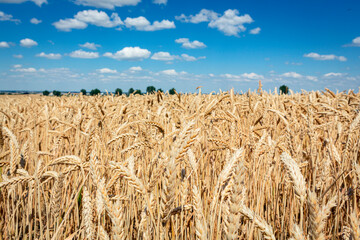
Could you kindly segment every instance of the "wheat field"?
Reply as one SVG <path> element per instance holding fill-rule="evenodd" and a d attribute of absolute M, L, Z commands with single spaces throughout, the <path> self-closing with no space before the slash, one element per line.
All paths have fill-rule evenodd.
<path fill-rule="evenodd" d="M 0 96 L 0 239 L 229 239 L 293 239 L 297 240 L 360 239 L 359 199 L 360 169 L 359 160 L 360 94 L 352 91 L 336 93 L 329 90 L 279 95 L 275 92 L 255 91 L 240 95 L 232 91 L 215 94 L 201 94 L 201 88 L 197 94 L 163 94 L 120 96 L 70 96 L 56 97 L 34 96 Z"/>

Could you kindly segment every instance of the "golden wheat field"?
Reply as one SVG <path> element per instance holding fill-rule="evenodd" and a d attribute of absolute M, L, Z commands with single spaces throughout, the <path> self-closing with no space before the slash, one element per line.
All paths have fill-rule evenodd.
<path fill-rule="evenodd" d="M 283 95 L 261 91 L 240 95 L 230 91 L 212 95 L 199 93 L 170 95 L 164 94 L 120 96 L 70 96 L 56 97 L 34 96 L 0 96 L 0 239 L 231 239 L 294 239 L 299 240 L 360 239 L 359 198 L 360 170 L 359 160 L 360 94 L 353 91 L 334 93 L 327 89 L 322 92 L 306 92 Z"/>

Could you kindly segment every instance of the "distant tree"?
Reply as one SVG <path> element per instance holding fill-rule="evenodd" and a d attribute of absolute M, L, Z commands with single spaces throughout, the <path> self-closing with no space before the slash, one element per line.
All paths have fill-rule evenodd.
<path fill-rule="evenodd" d="M 171 88 L 169 91 L 170 96 L 171 95 L 175 95 L 176 93 L 176 92 L 175 88 Z"/>
<path fill-rule="evenodd" d="M 45 90 L 45 92 L 44 90 L 42 94 L 45 96 L 47 96 L 51 93 L 49 91 Z"/>
<path fill-rule="evenodd" d="M 83 93 L 81 94 L 85 96 L 86 94 L 87 96 L 87 91 L 85 89 L 81 89 L 80 92 Z"/>
<path fill-rule="evenodd" d="M 60 91 L 54 90 L 53 93 L 54 96 L 60 97 L 62 95 Z"/>
<path fill-rule="evenodd" d="M 136 89 L 138 90 L 135 90 L 134 95 L 138 94 L 142 95 L 142 93 L 140 89 Z"/>
<path fill-rule="evenodd" d="M 93 96 L 98 95 L 102 92 L 100 90 L 96 88 L 97 89 L 93 89 L 90 91 L 90 95 Z"/>
<path fill-rule="evenodd" d="M 128 91 L 128 95 L 129 95 L 133 93 L 134 93 L 135 90 L 132 88 L 131 87 Z"/>
<path fill-rule="evenodd" d="M 152 94 L 156 92 L 156 88 L 153 86 L 148 86 L 146 90 L 147 93 Z"/>
<path fill-rule="evenodd" d="M 288 94 L 289 90 L 288 86 L 284 85 L 282 85 L 282 87 L 281 85 L 279 89 L 280 93 L 281 94 Z"/>
<path fill-rule="evenodd" d="M 118 95 L 122 95 L 123 93 L 122 89 L 118 88 L 115 90 L 115 94 Z"/>
<path fill-rule="evenodd" d="M 161 92 L 163 93 L 164 91 L 160 88 L 156 91 Z"/>

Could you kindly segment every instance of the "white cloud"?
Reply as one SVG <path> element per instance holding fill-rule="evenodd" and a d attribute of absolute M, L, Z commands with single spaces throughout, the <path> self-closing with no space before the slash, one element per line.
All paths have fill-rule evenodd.
<path fill-rule="evenodd" d="M 120 50 L 113 54 L 113 53 L 108 52 L 103 55 L 103 56 L 111 58 L 118 60 L 124 60 L 137 61 L 142 60 L 148 58 L 151 54 L 151 52 L 150 51 L 146 49 L 142 49 L 139 47 L 126 47 L 121 50 Z"/>
<path fill-rule="evenodd" d="M 85 29 L 88 25 L 92 25 L 109 28 L 118 27 L 117 30 L 122 30 L 121 28 L 124 23 L 126 27 L 131 29 L 135 29 L 139 31 L 154 31 L 166 29 L 172 29 L 176 27 L 173 21 L 165 20 L 159 21 L 155 21 L 151 24 L 145 17 L 141 16 L 136 18 L 126 18 L 124 22 L 120 19 L 117 13 L 112 13 L 110 17 L 106 12 L 95 10 L 85 10 L 79 12 L 72 18 L 62 19 L 52 24 L 59 30 L 62 31 L 70 31 L 73 29 Z"/>
<path fill-rule="evenodd" d="M 209 22 L 208 26 L 211 28 L 215 28 L 222 32 L 228 36 L 238 36 L 239 33 L 245 31 L 246 29 L 243 24 L 249 24 L 253 22 L 253 20 L 250 15 L 247 14 L 243 15 L 239 15 L 239 11 L 235 9 L 229 9 L 225 11 L 223 15 L 221 15 L 213 11 L 205 9 L 202 9 L 199 13 L 194 16 L 193 15 L 187 16 L 183 14 L 174 18 L 178 20 L 185 22 L 198 23 L 205 22 Z"/>
<path fill-rule="evenodd" d="M 133 28 L 140 31 L 154 31 L 166 29 L 171 29 L 176 28 L 176 27 L 173 21 L 165 20 L 160 21 L 162 22 L 156 21 L 154 21 L 152 25 L 145 17 L 141 16 L 140 17 L 134 18 L 126 18 L 124 22 L 125 22 L 126 27 L 131 29 Z"/>
<path fill-rule="evenodd" d="M 108 68 L 104 68 L 96 70 L 100 73 L 107 74 L 112 74 L 117 73 L 117 70 L 113 70 Z"/>
<path fill-rule="evenodd" d="M 13 65 L 13 68 L 21 68 L 23 66 L 20 64 L 17 64 Z"/>
<path fill-rule="evenodd" d="M 264 79 L 264 76 L 262 75 L 257 74 L 252 72 L 253 73 L 245 73 L 241 75 L 244 79 L 245 78 L 255 80 Z"/>
<path fill-rule="evenodd" d="M 281 75 L 282 77 L 295 78 L 300 78 L 304 77 L 300 74 L 295 72 L 287 72 Z"/>
<path fill-rule="evenodd" d="M 85 23 L 76 19 L 68 18 L 66 19 L 62 19 L 57 22 L 53 23 L 53 24 L 58 30 L 68 32 L 72 30 L 73 29 L 84 29 L 89 25 Z"/>
<path fill-rule="evenodd" d="M 313 58 L 311 59 L 323 61 L 328 60 L 332 60 L 347 61 L 347 59 L 343 56 L 337 56 L 333 54 L 325 55 L 321 55 L 317 53 L 311 52 L 312 53 L 304 54 L 304 57 Z"/>
<path fill-rule="evenodd" d="M 204 56 L 196 58 L 196 57 L 188 55 L 189 54 L 181 54 L 181 56 L 182 60 L 187 61 L 196 61 L 202 59 L 206 59 L 206 57 Z"/>
<path fill-rule="evenodd" d="M 99 8 L 114 9 L 115 7 L 130 6 L 134 6 L 141 2 L 141 0 L 75 0 L 75 3 L 79 5 L 96 7 Z"/>
<path fill-rule="evenodd" d="M 158 53 L 154 53 L 152 57 L 150 58 L 154 60 L 165 61 L 171 61 L 173 60 L 178 56 L 172 55 L 168 52 L 156 52 Z"/>
<path fill-rule="evenodd" d="M 40 52 L 42 53 L 35 55 L 38 57 L 42 57 L 54 60 L 60 59 L 62 57 L 61 54 L 59 54 L 51 53 L 47 54 L 43 52 Z"/>
<path fill-rule="evenodd" d="M 12 21 L 16 23 L 20 23 L 21 21 L 18 19 L 14 19 L 12 15 L 8 14 L 3 13 L 5 12 L 0 11 L 0 21 Z M 2 1 L 0 0 L 0 4 Z"/>
<path fill-rule="evenodd" d="M 120 25 L 123 24 L 123 23 L 117 13 L 112 13 L 111 17 L 108 16 L 105 12 L 96 10 L 85 10 L 77 13 L 74 17 L 76 19 L 83 22 L 97 26 L 109 28 L 115 27 Z"/>
<path fill-rule="evenodd" d="M 93 43 L 92 43 L 87 42 L 83 44 L 79 44 L 80 47 L 87 48 L 93 50 L 97 50 L 98 47 L 101 47 L 101 45 Z"/>
<path fill-rule="evenodd" d="M 9 48 L 10 46 L 8 42 L 3 41 L 1 42 L 0 43 L 0 48 Z"/>
<path fill-rule="evenodd" d="M 142 71 L 143 69 L 139 66 L 135 66 L 128 69 L 133 72 L 138 71 Z"/>
<path fill-rule="evenodd" d="M 78 12 L 73 18 L 62 19 L 52 24 L 59 30 L 64 31 L 70 31 L 73 29 L 84 29 L 90 24 L 97 26 L 109 28 L 116 27 L 123 24 L 123 23 L 117 13 L 111 13 L 113 14 L 109 17 L 105 12 L 96 10 L 86 10 Z"/>
<path fill-rule="evenodd" d="M 250 29 L 250 34 L 255 34 L 255 35 L 260 33 L 261 29 L 262 28 L 259 27 L 255 28 L 251 30 Z"/>
<path fill-rule="evenodd" d="M 196 61 L 200 59 L 204 59 L 207 57 L 199 57 L 197 58 L 193 56 L 191 56 L 187 54 L 181 54 L 180 56 L 176 55 L 172 55 L 168 52 L 157 52 L 156 54 L 155 52 L 151 58 L 151 59 L 155 60 L 164 61 L 172 61 L 176 59 L 180 60 L 189 61 Z"/>
<path fill-rule="evenodd" d="M 33 73 L 37 71 L 35 68 L 17 68 L 15 69 L 11 69 L 11 71 L 16 72 L 32 73 Z"/>
<path fill-rule="evenodd" d="M 351 41 L 353 42 L 344 46 L 348 47 L 360 47 L 360 36 L 358 37 L 357 37 Z"/>
<path fill-rule="evenodd" d="M 230 80 L 232 81 L 236 81 L 241 82 L 241 81 L 250 82 L 252 80 L 260 80 L 264 79 L 264 76 L 262 75 L 257 74 L 252 72 L 253 73 L 244 73 L 239 75 L 229 74 L 224 74 L 220 75 L 220 76 Z"/>
<path fill-rule="evenodd" d="M 37 46 L 38 44 L 37 42 L 31 39 L 27 38 L 26 39 L 22 39 L 20 42 L 20 44 L 22 47 L 26 47 L 31 48 L 29 47 Z"/>
<path fill-rule="evenodd" d="M 191 41 L 187 38 L 180 38 L 175 40 L 176 43 L 182 44 L 182 47 L 188 49 L 195 49 L 200 48 L 204 48 L 207 46 L 202 42 L 196 40 L 192 41 Z"/>
<path fill-rule="evenodd" d="M 69 54 L 70 57 L 75 58 L 90 59 L 94 59 L 99 57 L 99 53 L 97 52 L 88 52 L 81 50 L 77 50 L 72 52 Z"/>
<path fill-rule="evenodd" d="M 237 10 L 233 10 L 229 9 L 224 12 L 224 15 L 219 18 L 215 20 L 213 20 L 209 23 L 209 27 L 214 28 L 216 28 L 223 33 L 228 36 L 238 36 L 238 33 L 245 31 L 246 29 L 243 24 L 248 24 L 253 22 L 253 19 L 247 14 L 240 16 L 239 15 L 239 11 Z"/>
<path fill-rule="evenodd" d="M 225 77 L 226 78 L 233 81 L 239 81 L 241 80 L 241 76 L 237 75 L 231 74 L 226 73 L 226 74 L 221 75 L 221 77 Z"/>
<path fill-rule="evenodd" d="M 199 13 L 194 16 L 195 15 L 186 16 L 183 14 L 179 15 L 181 16 L 176 16 L 175 19 L 180 21 L 193 23 L 198 24 L 196 23 L 206 22 L 210 22 L 210 21 L 218 18 L 219 14 L 211 10 L 203 9 L 199 12 Z"/>
<path fill-rule="evenodd" d="M 156 4 L 162 4 L 166 5 L 167 4 L 167 0 L 153 0 L 153 3 Z"/>
<path fill-rule="evenodd" d="M 159 73 L 163 74 L 171 76 L 175 76 L 179 74 L 173 69 L 167 69 L 169 70 L 164 70 Z"/>
<path fill-rule="evenodd" d="M 317 82 L 318 80 L 319 79 L 315 76 L 306 76 L 306 79 L 312 81 Z"/>
<path fill-rule="evenodd" d="M 186 54 L 182 54 L 181 57 L 186 61 L 195 61 L 198 59 L 196 57 L 190 56 Z"/>
<path fill-rule="evenodd" d="M 43 21 L 36 18 L 32 18 L 30 21 L 30 23 L 35 24 L 36 24 L 36 25 L 41 23 Z"/>
<path fill-rule="evenodd" d="M 18 4 L 29 1 L 33 2 L 37 5 L 40 6 L 44 3 L 47 3 L 47 0 L 0 0 L 0 3 L 9 3 Z"/>
<path fill-rule="evenodd" d="M 345 75 L 343 73 L 339 73 L 329 72 L 331 73 L 324 74 L 324 77 L 328 78 L 333 77 L 341 77 Z"/>
<path fill-rule="evenodd" d="M 15 58 L 22 59 L 23 57 L 24 56 L 20 54 L 16 55 L 18 54 L 14 54 L 13 57 Z"/>

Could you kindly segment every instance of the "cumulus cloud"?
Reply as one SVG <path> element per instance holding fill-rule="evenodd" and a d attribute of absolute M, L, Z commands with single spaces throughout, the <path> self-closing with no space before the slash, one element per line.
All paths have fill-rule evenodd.
<path fill-rule="evenodd" d="M 139 47 L 126 47 L 121 50 L 120 50 L 115 53 L 106 52 L 103 56 L 119 60 L 139 61 L 148 58 L 151 54 L 151 52 L 150 51 L 146 49 L 142 49 Z"/>
<path fill-rule="evenodd" d="M 173 76 L 175 76 L 179 74 L 173 69 L 167 69 L 169 70 L 164 70 L 159 73 L 166 75 Z"/>
<path fill-rule="evenodd" d="M 12 21 L 16 23 L 20 23 L 21 21 L 18 19 L 14 19 L 12 15 L 8 14 L 3 13 L 5 12 L 0 11 L 0 21 Z M 1 2 L 1 0 L 0 0 L 0 4 Z"/>
<path fill-rule="evenodd" d="M 153 0 L 153 3 L 156 4 L 162 4 L 166 5 L 167 4 L 167 0 Z"/>
<path fill-rule="evenodd" d="M 141 31 L 154 31 L 166 29 L 171 29 L 176 28 L 176 27 L 173 21 L 165 20 L 160 21 L 162 22 L 156 21 L 155 21 L 151 24 L 145 17 L 141 16 L 140 17 L 134 18 L 129 18 L 129 17 L 125 19 L 125 25 L 127 28 L 134 29 Z"/>
<path fill-rule="evenodd" d="M 23 55 L 19 54 L 14 54 L 13 57 L 18 59 L 22 59 L 23 57 Z"/>
<path fill-rule="evenodd" d="M 238 75 L 231 74 L 227 73 L 219 76 L 227 79 L 231 81 L 235 81 L 242 82 L 240 81 L 250 82 L 252 80 L 260 80 L 264 79 L 264 76 L 259 74 L 253 73 L 254 72 L 250 73 L 245 73 Z M 215 75 L 211 76 L 214 77 L 214 76 Z"/>
<path fill-rule="evenodd" d="M 13 68 L 21 68 L 23 66 L 20 64 L 17 64 L 13 65 Z"/>
<path fill-rule="evenodd" d="M 31 67 L 32 68 L 19 68 L 11 69 L 11 71 L 16 72 L 31 73 L 37 72 L 37 71 L 36 69 Z"/>
<path fill-rule="evenodd" d="M 206 58 L 205 56 L 199 57 L 189 56 L 191 55 L 185 54 L 181 54 L 181 59 L 185 61 L 191 61 L 189 62 L 194 61 L 196 61 L 202 59 L 206 59 Z"/>
<path fill-rule="evenodd" d="M 205 22 L 209 22 L 218 18 L 219 16 L 219 14 L 211 10 L 203 9 L 198 13 L 199 14 L 187 16 L 183 14 L 179 15 L 181 16 L 176 16 L 175 19 L 184 22 L 188 22 L 197 24 L 198 23 Z"/>
<path fill-rule="evenodd" d="M 172 29 L 176 27 L 173 21 L 165 20 L 159 21 L 155 21 L 151 24 L 145 17 L 141 16 L 136 18 L 126 18 L 124 22 L 120 19 L 117 13 L 112 13 L 110 17 L 106 12 L 95 10 L 86 10 L 78 12 L 73 18 L 62 19 L 52 24 L 60 31 L 65 31 L 69 32 L 73 29 L 85 29 L 89 25 L 93 25 L 101 27 L 110 28 L 118 27 L 117 30 L 122 30 L 121 28 L 124 24 L 127 28 L 134 29 L 140 31 L 156 31 L 166 29 Z"/>
<path fill-rule="evenodd" d="M 344 45 L 346 47 L 360 47 L 360 36 L 358 37 L 356 37 L 356 38 L 352 40 L 352 43 Z"/>
<path fill-rule="evenodd" d="M 165 61 L 171 61 L 173 60 L 178 56 L 172 55 L 168 52 L 156 52 L 158 53 L 154 53 L 152 57 L 150 58 L 154 60 Z"/>
<path fill-rule="evenodd" d="M 36 5 L 41 6 L 42 4 L 47 3 L 47 0 L 0 0 L 0 3 L 9 3 L 18 4 L 29 1 L 34 2 Z"/>
<path fill-rule="evenodd" d="M 260 33 L 261 29 L 262 28 L 259 27 L 255 28 L 251 30 L 250 29 L 250 34 L 254 34 L 255 35 Z"/>
<path fill-rule="evenodd" d="M 133 72 L 139 71 L 142 71 L 143 69 L 139 66 L 135 66 L 128 69 Z"/>
<path fill-rule="evenodd" d="M 8 42 L 3 41 L 1 42 L 0 43 L 0 48 L 9 48 L 10 46 Z"/>
<path fill-rule="evenodd" d="M 223 15 L 217 13 L 211 10 L 203 9 L 198 13 L 199 14 L 187 16 L 183 14 L 174 18 L 180 21 L 194 23 L 209 22 L 208 25 L 211 28 L 215 28 L 222 32 L 228 36 L 239 36 L 238 34 L 246 30 L 244 24 L 249 24 L 253 22 L 253 20 L 249 14 L 239 15 L 239 11 L 235 9 L 229 9 L 225 11 Z"/>
<path fill-rule="evenodd" d="M 285 74 L 284 72 L 281 76 L 283 77 L 292 78 L 300 78 L 304 77 L 300 74 L 295 72 L 287 72 Z"/>
<path fill-rule="evenodd" d="M 204 48 L 207 46 L 204 43 L 196 40 L 192 41 L 189 40 L 189 38 L 180 38 L 175 40 L 176 43 L 182 44 L 182 47 L 188 49 L 193 49 Z"/>
<path fill-rule="evenodd" d="M 27 38 L 26 39 L 22 39 L 20 42 L 20 46 L 29 48 L 35 46 L 39 45 L 38 44 L 37 42 L 31 39 Z"/>
<path fill-rule="evenodd" d="M 85 29 L 88 25 L 89 24 L 101 27 L 112 28 L 123 24 L 123 23 L 117 13 L 113 13 L 110 17 L 105 12 L 96 10 L 86 10 L 78 12 L 73 18 L 62 19 L 52 24 L 59 30 L 62 31 L 70 31 L 73 29 Z"/>
<path fill-rule="evenodd" d="M 97 48 L 101 47 L 101 45 L 93 43 L 92 43 L 87 42 L 83 44 L 79 44 L 80 47 L 87 48 L 93 50 L 97 50 Z"/>
<path fill-rule="evenodd" d="M 113 70 L 108 68 L 104 68 L 96 70 L 100 73 L 107 74 L 112 74 L 117 73 L 117 70 Z"/>
<path fill-rule="evenodd" d="M 76 19 L 69 18 L 65 19 L 62 19 L 57 22 L 53 23 L 53 24 L 58 30 L 68 32 L 72 30 L 73 29 L 84 29 L 89 25 L 84 22 L 78 20 Z"/>
<path fill-rule="evenodd" d="M 304 54 L 304 57 L 311 58 L 315 60 L 325 61 L 328 60 L 336 60 L 343 61 L 341 62 L 347 61 L 346 57 L 342 56 L 337 56 L 333 54 L 325 55 L 321 55 L 317 53 L 311 52 L 312 53 Z"/>
<path fill-rule="evenodd" d="M 36 25 L 41 23 L 43 21 L 36 18 L 32 18 L 30 21 L 30 23 L 31 23 Z"/>
<path fill-rule="evenodd" d="M 252 72 L 253 73 L 245 73 L 241 75 L 244 79 L 245 78 L 253 80 L 264 79 L 264 76 L 262 75 L 257 74 Z"/>
<path fill-rule="evenodd" d="M 215 20 L 213 20 L 209 23 L 209 27 L 214 28 L 216 28 L 223 33 L 228 36 L 238 36 L 239 33 L 245 31 L 246 29 L 243 24 L 248 24 L 253 22 L 253 19 L 247 14 L 240 16 L 239 17 L 239 12 L 238 10 L 234 10 L 228 9 L 230 10 L 225 11 L 223 16 L 222 16 Z"/>
<path fill-rule="evenodd" d="M 97 52 L 89 52 L 81 50 L 77 50 L 72 52 L 69 54 L 70 57 L 75 58 L 90 59 L 94 59 L 99 57 L 99 53 Z"/>
<path fill-rule="evenodd" d="M 200 59 L 205 59 L 206 57 L 198 57 L 191 56 L 187 54 L 181 54 L 180 56 L 176 55 L 172 55 L 168 52 L 157 52 L 156 54 L 155 52 L 151 58 L 151 59 L 155 60 L 164 61 L 172 61 L 176 59 L 180 60 L 189 61 L 196 61 Z"/>
<path fill-rule="evenodd" d="M 40 52 L 42 53 L 35 55 L 38 57 L 43 57 L 45 58 L 54 60 L 61 59 L 62 55 L 61 57 L 61 54 L 59 54 L 51 53 L 47 54 L 43 52 Z"/>
<path fill-rule="evenodd" d="M 113 14 L 109 17 L 106 13 L 102 11 L 92 10 L 85 10 L 77 13 L 74 17 L 76 19 L 83 22 L 97 26 L 109 28 L 115 27 L 119 25 L 124 24 L 123 23 L 117 13 L 111 13 Z"/>
<path fill-rule="evenodd" d="M 324 74 L 324 77 L 326 78 L 337 77 L 341 77 L 345 75 L 342 73 L 337 73 L 331 72 L 329 73 Z"/>
<path fill-rule="evenodd" d="M 130 6 L 134 6 L 141 2 L 141 0 L 75 0 L 75 3 L 79 5 L 96 7 L 98 8 L 113 9 L 116 7 Z"/>
<path fill-rule="evenodd" d="M 195 61 L 198 59 L 195 57 L 191 56 L 187 54 L 182 54 L 181 56 L 183 60 L 188 61 Z"/>
<path fill-rule="evenodd" d="M 318 80 L 318 78 L 314 76 L 306 76 L 306 79 L 312 81 L 317 82 Z"/>

